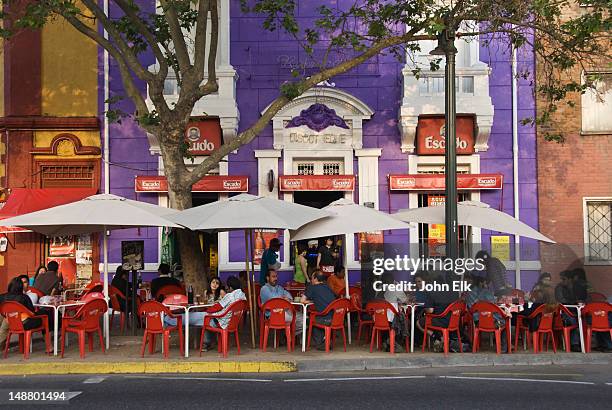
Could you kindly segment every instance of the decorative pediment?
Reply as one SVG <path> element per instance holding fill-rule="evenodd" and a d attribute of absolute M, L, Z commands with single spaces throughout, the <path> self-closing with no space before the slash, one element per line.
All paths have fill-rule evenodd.
<path fill-rule="evenodd" d="M 101 155 L 101 148 L 94 146 L 87 146 L 83 145 L 78 137 L 69 133 L 63 133 L 55 136 L 48 147 L 33 147 L 30 154 L 41 155 L 71 156 L 88 155 Z"/>
<path fill-rule="evenodd" d="M 327 148 L 332 149 L 345 144 L 329 143 L 340 141 L 335 134 L 342 134 L 348 146 L 357 149 L 362 148 L 362 129 L 363 121 L 370 119 L 374 111 L 362 101 L 347 92 L 331 87 L 315 87 L 285 105 L 273 119 L 274 149 L 283 149 L 287 144 L 291 144 L 292 134 L 301 134 L 297 136 L 303 141 L 304 130 L 310 130 L 313 134 L 306 137 L 316 136 L 319 141 L 327 142 L 318 148 Z M 304 145 L 304 147 L 314 148 L 310 145 Z"/>

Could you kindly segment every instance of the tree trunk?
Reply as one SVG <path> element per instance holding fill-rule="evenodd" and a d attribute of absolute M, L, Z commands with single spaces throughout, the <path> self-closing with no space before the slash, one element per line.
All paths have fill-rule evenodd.
<path fill-rule="evenodd" d="M 178 244 L 184 276 L 186 286 L 192 285 L 195 294 L 203 295 L 204 291 L 208 288 L 208 282 L 206 266 L 199 239 L 198 233 L 187 229 L 178 229 L 177 234 Z M 169 147 L 162 147 L 162 154 L 164 162 L 164 171 L 168 181 L 168 192 L 171 208 L 179 210 L 187 209 L 192 207 L 192 200 L 191 185 L 185 183 L 181 177 L 183 172 L 187 172 L 184 165 L 184 161 L 182 153 L 179 148 Z"/>

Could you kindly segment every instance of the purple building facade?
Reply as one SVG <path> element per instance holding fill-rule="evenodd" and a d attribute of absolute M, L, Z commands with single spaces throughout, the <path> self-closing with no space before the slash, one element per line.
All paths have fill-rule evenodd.
<path fill-rule="evenodd" d="M 335 77 L 297 98 L 280 111 L 258 137 L 227 157 L 214 172 L 220 176 L 248 176 L 248 193 L 322 207 L 337 198 L 347 198 L 389 213 L 431 204 L 440 198 L 442 190 L 424 190 L 415 175 L 436 180 L 444 171 L 444 156 L 430 145 L 441 136 L 427 134 L 428 127 L 438 127 L 444 112 L 443 70 L 432 72 L 427 70 L 434 42 L 422 42 L 422 52 L 412 58 L 424 67 L 419 79 L 412 74 L 412 66 L 389 55 L 378 55 L 346 74 Z M 535 116 L 533 86 L 528 79 L 513 80 L 513 54 L 501 43 L 495 42 L 485 47 L 476 39 L 457 40 L 457 113 L 465 117 L 467 153 L 458 157 L 458 172 L 472 178 L 459 199 L 479 200 L 513 215 L 518 202 L 521 220 L 538 229 L 535 128 L 520 124 L 520 119 Z M 283 32 L 264 31 L 261 17 L 242 13 L 238 1 L 220 2 L 220 40 L 218 61 L 219 93 L 205 98 L 195 106 L 194 117 L 205 113 L 218 119 L 223 139 L 230 139 L 253 123 L 278 94 L 280 85 L 291 78 L 291 70 L 308 59 L 299 45 Z M 155 137 L 147 134 L 129 119 L 109 126 L 110 167 L 108 175 L 110 192 L 129 198 L 167 206 L 167 195 L 162 192 L 135 192 L 135 176 L 163 176 L 163 165 Z M 515 241 L 512 236 L 485 230 L 464 228 L 461 233 L 465 253 L 469 254 L 482 247 L 490 249 L 492 241 L 498 255 L 508 254 L 508 281 L 529 290 L 537 278 L 539 255 L 534 242 L 521 240 L 520 275 L 516 274 Z M 237 232 L 203 236 L 203 242 L 212 255 L 211 265 L 223 276 L 244 269 L 244 233 Z M 160 229 L 114 231 L 110 237 L 111 269 L 121 262 L 121 240 L 145 240 L 145 271 L 154 272 L 161 259 L 162 234 Z M 413 245 L 411 253 L 435 254 L 436 230 L 425 225 L 408 230 L 383 233 L 385 242 Z M 300 115 L 308 117 L 314 105 L 342 119 L 322 128 L 307 121 L 291 121 Z M 343 243 L 351 282 L 358 281 L 358 257 L 359 239 Z M 291 251 L 287 233 L 282 233 L 282 282 L 292 278 Z M 514 64 L 515 70 L 534 72 L 534 54 L 528 50 L 518 50 Z M 298 13 L 301 22 L 307 24 L 316 17 L 319 1 L 301 1 Z M 123 95 L 118 69 L 111 59 L 108 84 L 110 96 Z M 194 204 L 201 204 L 233 195 L 222 190 L 194 193 Z M 311 175 L 327 175 L 324 190 L 309 191 Z M 176 81 L 168 77 L 166 91 L 168 100 L 177 99 Z M 356 176 L 353 185 L 333 184 L 338 175 Z M 280 184 L 279 176 L 296 178 L 302 188 Z M 129 102 L 119 102 L 111 107 L 131 111 Z M 332 56 L 332 62 L 341 62 L 347 55 Z M 146 64 L 154 67 L 154 58 L 145 56 Z M 152 11 L 155 3 L 151 1 L 146 4 Z M 515 185 L 519 194 L 515 202 Z M 517 147 L 513 143 L 513 128 Z"/>

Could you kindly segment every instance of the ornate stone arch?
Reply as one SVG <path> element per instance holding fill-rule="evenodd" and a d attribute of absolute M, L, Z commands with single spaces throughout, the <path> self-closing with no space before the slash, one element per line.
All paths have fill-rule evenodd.
<path fill-rule="evenodd" d="M 316 104 L 321 104 L 334 111 L 337 116 L 343 119 L 346 124 L 352 132 L 352 149 L 362 149 L 362 124 L 364 120 L 370 119 L 374 112 L 368 105 L 356 97 L 346 92 L 339 89 L 328 87 L 317 87 L 309 90 L 284 106 L 276 115 L 273 119 L 274 143 L 274 149 L 280 150 L 284 148 L 283 138 L 285 129 L 288 123 L 293 119 Z"/>

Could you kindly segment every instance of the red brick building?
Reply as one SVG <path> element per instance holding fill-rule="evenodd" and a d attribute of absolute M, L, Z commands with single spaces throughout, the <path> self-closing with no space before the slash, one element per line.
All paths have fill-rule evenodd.
<path fill-rule="evenodd" d="M 542 245 L 542 271 L 551 272 L 555 278 L 562 270 L 583 266 L 594 291 L 612 295 L 612 72 L 609 60 L 596 63 L 586 72 L 576 70 L 572 75 L 582 80 L 596 74 L 600 79 L 597 84 L 598 93 L 589 91 L 583 95 L 575 93 L 568 98 L 575 106 L 561 103 L 550 124 L 538 128 L 538 183 L 540 228 L 541 232 L 557 241 L 558 245 Z M 563 143 L 545 141 L 545 133 L 559 134 L 565 138 Z M 588 7 L 576 6 L 567 13 L 575 14 L 588 12 Z M 544 101 L 539 100 L 539 109 L 544 106 Z"/>

